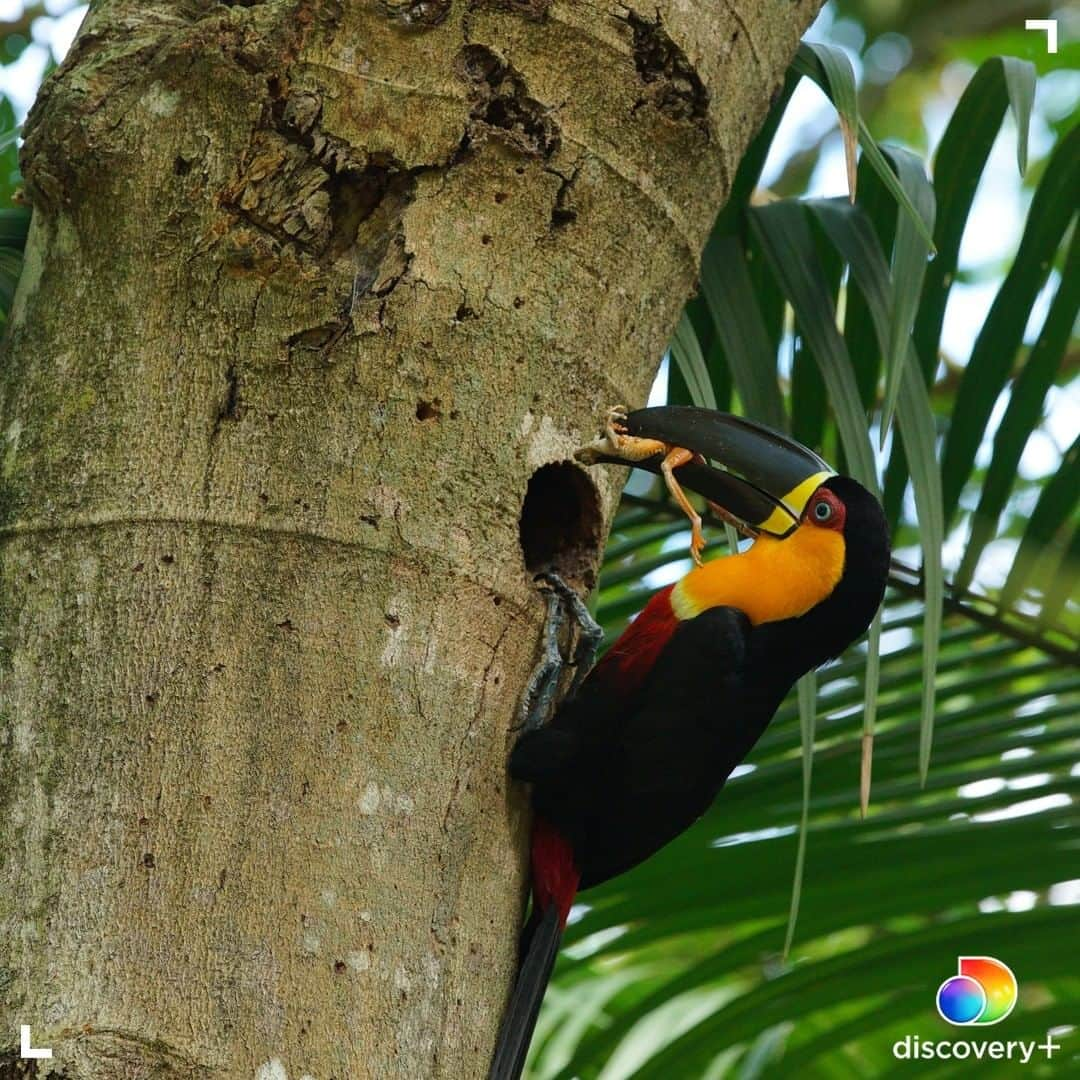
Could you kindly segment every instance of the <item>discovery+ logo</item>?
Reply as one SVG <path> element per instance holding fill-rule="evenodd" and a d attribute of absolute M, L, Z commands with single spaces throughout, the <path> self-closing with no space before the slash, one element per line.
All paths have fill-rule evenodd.
<path fill-rule="evenodd" d="M 956 973 L 944 981 L 937 991 L 936 1004 L 938 1015 L 950 1024 L 959 1027 L 976 1027 L 996 1024 L 1008 1017 L 1014 1009 L 1018 994 L 1017 978 L 1007 965 L 990 956 L 960 956 Z M 893 1057 L 899 1060 L 942 1060 L 1013 1061 L 1027 1065 L 1040 1050 L 1048 1061 L 1061 1046 L 1053 1041 L 1052 1032 L 1048 1032 L 1044 1041 L 995 1039 L 991 1040 L 932 1040 L 909 1034 L 893 1043 Z"/>

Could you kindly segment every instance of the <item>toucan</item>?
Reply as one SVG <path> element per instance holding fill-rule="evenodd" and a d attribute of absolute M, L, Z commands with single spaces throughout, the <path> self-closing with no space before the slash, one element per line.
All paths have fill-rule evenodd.
<path fill-rule="evenodd" d="M 880 605 L 887 580 L 891 541 L 879 501 L 855 480 L 838 474 L 814 452 L 778 432 L 736 416 L 704 408 L 667 406 L 609 413 L 604 436 L 577 453 L 583 464 L 629 463 L 662 475 L 676 501 L 691 519 L 693 567 L 680 581 L 657 592 L 588 674 L 578 678 L 547 724 L 533 714 L 512 749 L 508 771 L 515 780 L 531 784 L 531 913 L 521 934 L 519 972 L 500 1028 L 489 1080 L 516 1080 L 521 1071 L 566 921 L 576 894 L 633 868 L 687 829 L 707 810 L 731 773 L 753 747 L 796 680 L 838 654 L 865 632 Z M 745 550 L 701 563 L 701 521 L 681 486 L 703 495 L 719 515 L 754 541 Z M 582 621 L 588 616 L 578 596 L 553 575 L 548 580 Z M 543 674 L 550 688 L 551 664 Z"/>

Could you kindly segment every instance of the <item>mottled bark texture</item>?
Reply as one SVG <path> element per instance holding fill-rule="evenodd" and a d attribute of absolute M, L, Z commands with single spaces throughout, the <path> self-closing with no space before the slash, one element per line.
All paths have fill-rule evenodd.
<path fill-rule="evenodd" d="M 524 801 L 504 775 L 515 705 L 536 653 L 543 606 L 532 586 L 518 531 L 531 475 L 595 435 L 604 406 L 642 401 L 742 149 L 759 123 L 817 0 L 665 0 L 642 7 L 554 0 L 97 0 L 66 64 L 50 78 L 27 124 L 24 169 L 34 223 L 0 378 L 0 1074 L 68 1077 L 463 1078 L 483 1075 L 511 975 L 523 893 Z M 524 520 L 530 565 L 552 560 L 588 586 L 615 496 L 614 480 L 564 463 L 537 476 Z M 15 1064 L 20 1022 L 56 1052 L 52 1062 Z"/>

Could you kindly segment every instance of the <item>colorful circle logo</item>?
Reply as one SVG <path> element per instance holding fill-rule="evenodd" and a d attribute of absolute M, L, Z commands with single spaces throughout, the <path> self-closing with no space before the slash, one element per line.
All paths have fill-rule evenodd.
<path fill-rule="evenodd" d="M 1008 966 L 993 958 L 984 956 L 961 956 L 958 960 L 958 974 L 944 981 L 937 991 L 937 1008 L 940 1016 L 948 1022 L 957 1026 L 994 1024 L 1006 1018 L 1014 1008 L 1017 998 L 1017 980 Z"/>

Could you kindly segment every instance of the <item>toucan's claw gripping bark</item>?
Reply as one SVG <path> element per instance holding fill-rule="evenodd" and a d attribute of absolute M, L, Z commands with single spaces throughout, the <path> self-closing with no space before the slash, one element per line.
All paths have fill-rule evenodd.
<path fill-rule="evenodd" d="M 571 662 L 575 669 L 567 696 L 573 697 L 595 662 L 596 654 L 603 637 L 603 629 L 594 619 L 585 603 L 576 591 L 571 587 L 556 573 L 549 571 L 538 576 L 560 597 L 565 609 L 572 615 L 577 627 L 577 640 Z"/>
<path fill-rule="evenodd" d="M 575 669 L 568 695 L 573 696 L 593 664 L 603 633 L 602 628 L 595 622 L 582 599 L 558 574 L 548 571 L 537 576 L 537 580 L 545 587 L 547 606 L 541 659 L 528 680 L 521 702 L 520 726 L 523 731 L 535 730 L 546 722 L 562 675 L 567 664 L 560 649 L 559 636 L 569 611 L 577 626 L 577 641 L 571 662 Z"/>

